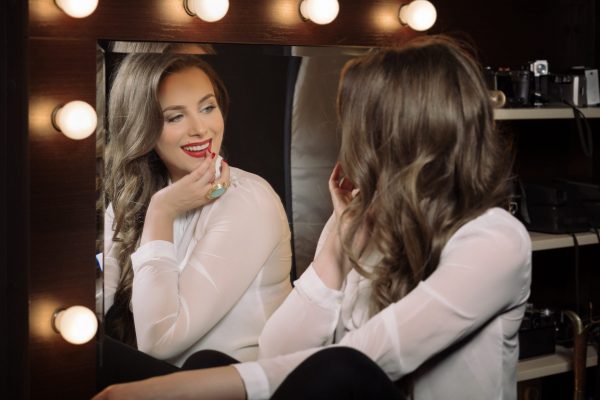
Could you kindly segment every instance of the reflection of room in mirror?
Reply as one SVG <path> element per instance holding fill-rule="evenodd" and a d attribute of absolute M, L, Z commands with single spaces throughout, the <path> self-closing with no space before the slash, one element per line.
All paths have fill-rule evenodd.
<path fill-rule="evenodd" d="M 300 47 L 295 45 L 291 53 L 302 58 L 294 93 L 291 141 L 290 171 L 291 175 L 294 243 L 294 253 L 297 276 L 301 275 L 313 259 L 320 233 L 332 211 L 332 206 L 328 188 L 328 180 L 336 161 L 340 142 L 335 106 L 339 75 L 344 63 L 354 56 L 365 52 L 365 48 Z"/>

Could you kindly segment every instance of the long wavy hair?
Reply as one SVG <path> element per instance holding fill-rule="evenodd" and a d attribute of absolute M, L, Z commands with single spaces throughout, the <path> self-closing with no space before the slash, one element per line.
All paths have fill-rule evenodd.
<path fill-rule="evenodd" d="M 371 315 L 405 296 L 436 269 L 443 248 L 452 234 L 464 224 L 493 207 L 508 207 L 513 156 L 509 150 L 509 141 L 498 133 L 494 123 L 493 112 L 481 69 L 469 46 L 442 35 L 420 37 L 397 49 L 384 49 L 350 61 L 344 68 L 340 83 L 337 104 L 342 134 L 339 160 L 343 170 L 359 191 L 340 218 L 348 221 L 348 229 L 342 239 L 344 248 L 359 273 L 372 281 Z M 383 256 L 376 266 L 366 266 L 358 262 L 363 251 L 374 248 Z M 358 249 L 353 245 L 360 229 L 366 229 L 367 242 Z"/>
<path fill-rule="evenodd" d="M 144 224 L 146 210 L 152 196 L 168 184 L 167 169 L 154 149 L 163 129 L 164 119 L 158 97 L 159 86 L 166 76 L 191 67 L 198 68 L 204 71 L 212 83 L 217 103 L 224 117 L 227 111 L 228 96 L 222 81 L 206 61 L 199 56 L 167 53 L 163 54 L 152 54 L 132 53 L 123 59 L 112 82 L 108 106 L 108 140 L 105 153 L 105 187 L 107 204 L 111 204 L 114 212 L 113 226 L 104 229 L 112 229 L 120 271 L 120 278 L 113 305 L 107 315 L 106 331 L 110 335 L 128 344 L 136 345 L 135 330 L 130 306 L 133 276 L 130 257 L 138 246 Z"/>

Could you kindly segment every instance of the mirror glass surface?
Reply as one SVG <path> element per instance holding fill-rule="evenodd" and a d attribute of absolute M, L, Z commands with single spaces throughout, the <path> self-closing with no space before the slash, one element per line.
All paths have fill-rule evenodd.
<path fill-rule="evenodd" d="M 107 42 L 100 44 L 98 53 L 97 108 L 99 116 L 105 116 L 111 79 L 120 61 L 129 51 L 207 53 L 202 56 L 216 71 L 224 82 L 229 94 L 230 102 L 226 118 L 222 153 L 231 165 L 259 175 L 268 181 L 281 198 L 286 212 L 292 233 L 293 263 L 290 279 L 295 279 L 307 268 L 313 257 L 319 235 L 332 210 L 327 182 L 336 160 L 340 139 L 337 126 L 335 100 L 340 72 L 346 61 L 369 50 L 363 47 L 312 47 L 257 45 L 215 44 L 206 45 L 162 43 Z M 99 171 L 102 165 L 105 121 L 100 117 L 97 146 Z M 102 283 L 98 280 L 97 311 L 101 318 L 104 314 L 102 296 Z M 102 253 L 102 216 L 103 206 L 99 206 L 99 235 L 98 252 Z"/>

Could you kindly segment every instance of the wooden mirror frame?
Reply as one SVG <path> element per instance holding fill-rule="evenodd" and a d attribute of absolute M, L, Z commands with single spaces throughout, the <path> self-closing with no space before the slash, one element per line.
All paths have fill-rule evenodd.
<path fill-rule="evenodd" d="M 76 99 L 96 104 L 96 44 L 101 40 L 133 40 L 334 46 L 343 45 L 384 46 L 403 42 L 417 34 L 406 27 L 402 28 L 396 17 L 401 0 L 340 0 L 340 14 L 331 24 L 322 26 L 302 21 L 298 13 L 299 0 L 231 0 L 228 14 L 217 23 L 206 23 L 185 13 L 182 0 L 100 0 L 97 10 L 88 18 L 74 19 L 61 12 L 52 0 L 5 0 L 0 5 L 1 100 L 0 113 L 0 161 L 0 179 L 4 192 L 0 198 L 1 227 L 0 263 L 6 265 L 0 276 L 0 325 L 11 328 L 0 331 L 0 398 L 89 398 L 96 389 L 96 342 L 74 347 L 51 330 L 50 317 L 57 307 L 79 304 L 94 308 L 95 174 L 95 140 L 72 141 L 54 130 L 49 120 L 54 106 Z M 530 58 L 547 57 L 562 66 L 569 62 L 598 66 L 600 50 L 599 7 L 595 14 L 585 13 L 587 0 L 578 0 L 566 8 L 559 4 L 546 15 L 534 7 L 549 7 L 545 2 L 483 2 L 476 0 L 433 0 L 438 12 L 438 20 L 432 31 L 461 30 L 477 40 L 484 62 L 493 65 L 514 65 Z M 596 157 L 594 175 L 600 171 Z"/>

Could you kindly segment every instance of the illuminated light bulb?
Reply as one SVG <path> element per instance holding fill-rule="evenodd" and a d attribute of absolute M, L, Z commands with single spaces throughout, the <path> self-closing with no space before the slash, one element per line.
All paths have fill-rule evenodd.
<path fill-rule="evenodd" d="M 400 7 L 399 16 L 400 22 L 404 25 L 410 26 L 413 30 L 420 31 L 424 31 L 430 28 L 435 23 L 437 16 L 436 10 L 432 3 L 426 0 L 415 0 Z"/>
<path fill-rule="evenodd" d="M 195 16 L 207 22 L 214 22 L 220 20 L 227 14 L 229 7 L 229 0 L 183 0 L 184 8 L 189 15 Z"/>
<path fill-rule="evenodd" d="M 55 128 L 69 138 L 77 140 L 84 139 L 91 135 L 95 131 L 97 123 L 97 116 L 93 107 L 87 103 L 82 101 L 76 100 L 55 108 L 52 114 L 52 123 Z"/>
<path fill-rule="evenodd" d="M 63 11 L 68 15 L 75 18 L 83 18 L 88 16 L 94 12 L 98 4 L 98 0 L 55 0 L 55 4 Z"/>
<path fill-rule="evenodd" d="M 337 16 L 339 11 L 339 4 L 337 0 L 302 0 L 300 4 L 300 15 L 305 20 L 309 20 L 317 24 L 323 25 L 324 24 L 328 24 L 334 20 Z"/>
<path fill-rule="evenodd" d="M 89 309 L 83 306 L 76 305 L 68 308 L 58 310 L 54 313 L 52 323 L 54 329 L 68 342 L 74 344 L 82 344 L 87 342 L 93 338 L 97 332 L 98 322 L 95 314 Z"/>

